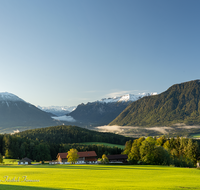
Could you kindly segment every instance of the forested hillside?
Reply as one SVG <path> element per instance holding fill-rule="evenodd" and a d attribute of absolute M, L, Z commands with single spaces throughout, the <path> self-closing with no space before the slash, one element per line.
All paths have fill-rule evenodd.
<path fill-rule="evenodd" d="M 69 126 L 61 125 L 63 126 L 58 126 L 43 128 L 34 129 L 30 130 L 23 131 L 14 135 L 14 136 L 18 137 L 27 138 L 33 140 L 37 140 L 50 143 L 58 143 L 56 144 L 65 143 L 71 143 L 92 142 L 104 142 L 124 145 L 127 140 L 127 139 L 131 139 L 128 137 L 124 137 L 124 136 L 111 133 L 103 133 L 82 128 L 75 126 Z"/>
<path fill-rule="evenodd" d="M 123 150 L 117 147 L 109 147 L 102 145 L 84 145 L 80 142 L 90 142 L 95 141 L 111 143 L 116 144 L 120 144 L 124 145 L 126 141 L 131 139 L 133 139 L 110 133 L 103 133 L 92 131 L 74 126 L 56 126 L 54 127 L 43 128 L 24 131 L 13 135 L 8 134 L 4 134 L 0 135 L 0 153 L 7 158 L 14 158 L 18 159 L 25 157 L 29 157 L 30 159 L 39 161 L 44 160 L 55 160 L 58 153 L 61 152 L 68 152 L 71 148 L 75 148 L 79 151 L 90 151 L 92 150 L 96 152 L 98 157 L 100 157 L 104 154 L 120 154 Z"/>
<path fill-rule="evenodd" d="M 158 95 L 153 96 L 145 97 L 131 104 L 114 120 L 109 125 L 115 125 L 126 126 L 124 125 L 133 126 L 167 126 L 172 125 L 178 123 L 183 123 L 189 125 L 200 125 L 200 80 L 197 80 L 188 82 L 174 85 L 164 92 Z"/>

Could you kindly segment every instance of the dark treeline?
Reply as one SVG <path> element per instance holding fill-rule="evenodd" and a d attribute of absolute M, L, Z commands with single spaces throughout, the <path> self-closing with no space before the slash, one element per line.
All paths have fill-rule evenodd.
<path fill-rule="evenodd" d="M 128 160 L 130 164 L 143 164 L 168 165 L 172 165 L 180 167 L 191 167 L 195 166 L 199 158 L 200 160 L 200 154 L 199 143 L 196 141 L 191 140 L 193 139 L 184 138 L 180 137 L 167 139 L 164 135 L 163 137 L 155 138 L 149 137 L 145 139 L 146 138 L 141 138 L 134 140 L 130 140 L 126 142 L 125 149 L 123 153 L 128 155 Z"/>
<path fill-rule="evenodd" d="M 104 154 L 120 154 L 123 150 L 117 147 L 114 148 L 101 145 L 84 145 L 78 143 L 85 142 L 104 142 L 117 144 L 125 144 L 126 140 L 131 138 L 129 138 L 109 133 L 101 133 L 84 129 L 78 127 L 70 126 L 59 126 L 55 127 L 51 127 L 39 129 L 30 130 L 18 133 L 13 135 L 7 134 L 0 135 L 0 153 L 7 158 L 11 158 L 20 159 L 24 157 L 27 157 L 33 160 L 39 161 L 46 160 L 55 160 L 58 153 L 61 152 L 68 152 L 71 148 L 75 148 L 79 151 L 89 151 L 94 150 L 97 154 L 98 157 L 100 157 Z"/>
<path fill-rule="evenodd" d="M 30 159 L 39 161 L 42 160 L 51 160 L 52 156 L 54 156 L 54 154 L 50 152 L 52 151 L 50 144 L 49 144 L 45 142 L 41 142 L 34 140 L 29 140 L 28 138 L 24 138 L 18 137 L 8 134 L 3 134 L 5 135 L 0 135 L 0 153 L 7 158 L 21 159 L 21 158 L 25 157 L 29 157 Z"/>
<path fill-rule="evenodd" d="M 126 141 L 127 141 L 133 138 L 128 137 L 124 137 L 124 136 L 111 133 L 104 133 L 90 130 L 83 128 L 82 128 L 75 126 L 69 126 L 61 125 L 63 126 L 59 126 L 43 128 L 28 130 L 15 134 L 14 136 L 18 137 L 27 138 L 33 140 L 37 140 L 45 142 L 52 143 L 52 142 L 57 144 L 64 143 L 73 143 L 92 142 L 103 142 L 117 144 L 124 145 Z"/>
<path fill-rule="evenodd" d="M 0 135 L 0 151 L 1 155 L 3 155 L 7 158 L 22 159 L 20 158 L 26 157 L 30 158 L 30 159 L 38 161 L 47 160 L 55 160 L 58 153 L 61 152 L 66 152 L 70 150 L 71 148 L 75 148 L 79 151 L 89 151 L 93 150 L 98 154 L 96 155 L 101 158 L 102 154 L 120 154 L 123 150 L 117 147 L 109 147 L 102 145 L 85 145 L 76 143 L 70 144 L 58 144 L 54 143 L 40 142 L 37 140 L 32 140 L 25 138 L 18 137 L 11 135 L 5 134 L 7 135 Z"/>

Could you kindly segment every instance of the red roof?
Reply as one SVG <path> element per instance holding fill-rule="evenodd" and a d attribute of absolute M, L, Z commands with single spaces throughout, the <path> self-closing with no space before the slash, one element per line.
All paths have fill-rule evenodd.
<path fill-rule="evenodd" d="M 58 153 L 57 157 L 61 156 L 60 157 L 61 159 L 66 158 L 67 158 L 68 153 Z"/>
<path fill-rule="evenodd" d="M 79 158 L 84 157 L 96 157 L 97 155 L 95 151 L 87 151 L 85 152 L 78 152 Z M 67 158 L 68 153 L 58 153 L 58 156 L 57 157 L 61 156 L 59 157 L 62 158 L 60 159 Z"/>

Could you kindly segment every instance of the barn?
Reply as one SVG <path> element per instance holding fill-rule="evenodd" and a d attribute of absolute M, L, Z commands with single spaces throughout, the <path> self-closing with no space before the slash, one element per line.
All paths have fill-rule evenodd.
<path fill-rule="evenodd" d="M 110 163 L 118 163 L 116 162 L 121 163 L 127 162 L 128 156 L 124 154 L 125 155 L 121 154 L 117 154 L 115 155 L 107 155 L 107 157 Z"/>
<path fill-rule="evenodd" d="M 79 157 L 77 161 L 79 162 L 77 163 L 88 163 L 86 162 L 92 163 L 97 161 L 97 155 L 95 151 L 87 151 L 83 152 L 78 152 Z M 68 162 L 68 161 L 67 157 L 68 153 L 58 153 L 57 158 L 58 162 L 62 163 L 64 162 Z"/>

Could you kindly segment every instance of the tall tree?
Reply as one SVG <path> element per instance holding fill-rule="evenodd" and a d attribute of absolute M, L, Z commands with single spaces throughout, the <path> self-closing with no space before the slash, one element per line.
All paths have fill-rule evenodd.
<path fill-rule="evenodd" d="M 128 155 L 128 159 L 129 163 L 133 164 L 137 164 L 138 160 L 139 162 L 141 158 L 140 155 L 140 149 L 141 143 L 146 139 L 144 138 L 140 138 L 135 140 L 134 141 L 132 144 L 131 150 L 129 154 Z"/>
<path fill-rule="evenodd" d="M 76 149 L 73 148 L 71 149 L 66 153 L 68 153 L 67 158 L 68 158 L 68 162 L 72 163 L 72 164 L 76 163 L 79 157 L 78 152 Z"/>
<path fill-rule="evenodd" d="M 143 141 L 140 147 L 140 151 L 141 159 L 142 161 L 148 164 L 154 164 L 155 155 L 154 154 L 155 145 L 156 141 L 151 137 L 148 137 L 147 139 Z"/>
<path fill-rule="evenodd" d="M 164 148 L 161 146 L 156 146 L 154 150 L 154 164 L 159 165 L 170 165 L 170 155 L 168 151 Z"/>
<path fill-rule="evenodd" d="M 109 161 L 106 155 L 104 153 L 102 156 L 102 161 L 100 162 L 104 163 L 104 164 L 109 162 Z"/>
<path fill-rule="evenodd" d="M 125 143 L 125 148 L 123 154 L 129 155 L 128 154 L 130 153 L 132 145 L 132 140 L 130 140 Z"/>
<path fill-rule="evenodd" d="M 3 163 L 3 157 L 0 152 L 0 163 Z"/>

